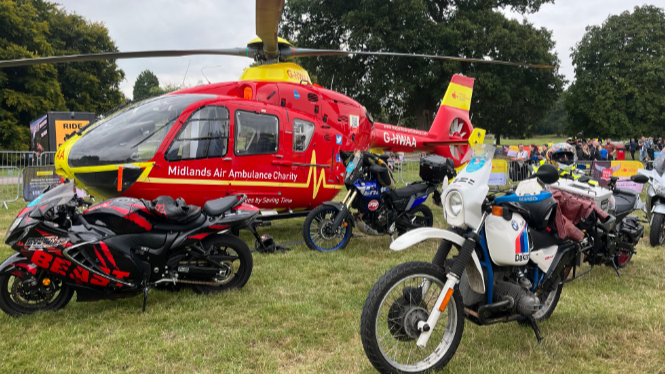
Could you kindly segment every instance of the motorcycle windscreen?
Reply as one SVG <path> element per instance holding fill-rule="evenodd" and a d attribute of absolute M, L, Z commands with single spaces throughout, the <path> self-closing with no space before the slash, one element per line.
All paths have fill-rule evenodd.
<path fill-rule="evenodd" d="M 474 184 L 479 184 L 486 185 L 489 181 L 492 168 L 492 160 L 494 157 L 496 149 L 493 145 L 483 144 L 478 144 L 471 146 L 471 151 L 467 153 L 463 161 L 466 162 L 466 166 L 459 172 L 455 180 L 462 178 L 473 178 Z"/>

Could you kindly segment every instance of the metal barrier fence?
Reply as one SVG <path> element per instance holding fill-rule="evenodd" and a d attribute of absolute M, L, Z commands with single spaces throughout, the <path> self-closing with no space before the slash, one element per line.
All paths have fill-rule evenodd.
<path fill-rule="evenodd" d="M 26 167 L 54 165 L 56 152 L 46 152 L 38 153 L 30 151 L 0 151 L 0 204 L 6 208 L 8 203 L 16 201 L 22 196 L 23 182 L 23 173 Z"/>
<path fill-rule="evenodd" d="M 7 204 L 18 200 L 21 195 L 21 172 L 18 167 L 12 166 L 0 166 L 0 203 L 8 210 Z"/>
<path fill-rule="evenodd" d="M 541 164 L 532 160 L 522 161 L 509 161 L 508 162 L 506 187 L 510 187 L 514 186 L 523 180 L 530 178 L 533 173 L 534 168 Z M 395 163 L 393 170 L 393 174 L 396 183 L 406 185 L 421 180 L 419 173 L 419 159 L 410 159 Z M 576 164 L 576 173 L 593 177 L 594 169 L 597 163 L 609 161 L 578 161 Z M 653 162 L 652 161 L 645 163 L 645 169 L 653 168 Z M 502 187 L 500 186 L 492 186 L 495 187 Z"/>

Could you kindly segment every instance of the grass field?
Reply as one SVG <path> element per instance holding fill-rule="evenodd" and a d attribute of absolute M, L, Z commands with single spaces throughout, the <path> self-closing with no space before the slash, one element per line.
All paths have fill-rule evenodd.
<path fill-rule="evenodd" d="M 400 263 L 413 260 L 431 261 L 438 243 L 428 242 L 402 252 L 390 252 L 388 237 L 355 237 L 346 249 L 328 253 L 314 252 L 299 244 L 285 254 L 255 254 L 253 276 L 242 290 L 211 296 L 197 295 L 188 290 L 173 293 L 151 290 L 145 315 L 141 313 L 142 298 L 138 297 L 113 302 L 71 303 L 61 311 L 16 318 L 0 315 L 0 373 L 321 373 L 374 372 L 364 354 L 359 335 L 359 320 L 365 297 L 376 280 L 387 270 Z M 665 311 L 664 248 L 651 248 L 643 238 L 632 261 L 619 279 L 611 268 L 600 267 L 581 279 L 565 286 L 559 306 L 550 320 L 539 325 L 546 340 L 539 346 L 530 328 L 521 327 L 514 323 L 481 327 L 467 323 L 459 350 L 443 373 L 665 373 Z M 301 239 L 302 218 L 279 222 L 260 231 L 274 236 L 279 244 Z M 10 204 L 10 210 L 0 209 L 0 233 L 3 234 L 23 204 Z M 443 225 L 441 208 L 432 207 L 436 217 L 435 226 Z M 0 248 L 0 260 L 14 252 L 3 244 Z M 254 242 L 248 235 L 242 236 L 249 244 Z"/>

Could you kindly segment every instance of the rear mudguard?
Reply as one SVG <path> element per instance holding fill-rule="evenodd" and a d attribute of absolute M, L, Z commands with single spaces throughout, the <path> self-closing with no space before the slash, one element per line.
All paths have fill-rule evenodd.
<path fill-rule="evenodd" d="M 406 233 L 400 236 L 391 244 L 390 249 L 396 251 L 400 251 L 428 239 L 439 239 L 446 240 L 461 248 L 466 239 L 459 235 L 453 232 L 436 228 L 425 227 L 413 230 Z M 485 284 L 484 277 L 478 257 L 475 251 L 472 254 L 473 266 L 469 261 L 465 268 L 471 289 L 480 294 L 485 294 Z"/>
<path fill-rule="evenodd" d="M 0 265 L 0 275 L 5 274 L 10 272 L 18 266 L 16 265 L 23 264 L 19 266 L 24 268 L 30 272 L 33 273 L 32 269 L 37 269 L 33 266 L 31 266 L 31 262 L 19 253 L 15 253 L 3 261 Z"/>
<path fill-rule="evenodd" d="M 335 207 L 338 211 L 342 211 L 343 206 L 345 205 L 340 202 L 339 202 L 327 201 L 329 202 L 325 202 L 321 205 L 330 206 Z M 355 221 L 352 216 L 352 213 L 350 209 L 346 209 L 347 220 L 354 228 L 355 226 Z"/>

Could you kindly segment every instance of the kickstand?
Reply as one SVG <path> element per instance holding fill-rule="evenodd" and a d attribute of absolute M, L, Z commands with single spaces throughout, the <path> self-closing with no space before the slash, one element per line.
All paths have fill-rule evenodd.
<path fill-rule="evenodd" d="M 144 284 L 143 291 L 143 303 L 142 312 L 145 313 L 146 306 L 147 300 L 148 295 L 150 287 L 148 284 Z"/>
<path fill-rule="evenodd" d="M 533 330 L 537 339 L 539 344 L 542 344 L 542 341 L 543 339 L 540 334 L 540 330 L 534 317 L 533 316 L 529 316 L 528 319 Z"/>
<path fill-rule="evenodd" d="M 614 261 L 612 260 L 611 262 L 614 269 L 618 277 L 621 277 L 621 274 L 620 274 L 618 269 Z"/>

